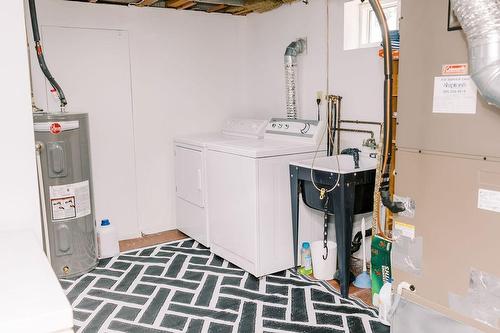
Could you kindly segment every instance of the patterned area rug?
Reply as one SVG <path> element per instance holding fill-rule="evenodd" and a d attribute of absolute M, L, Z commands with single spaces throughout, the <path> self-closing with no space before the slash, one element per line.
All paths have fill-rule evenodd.
<path fill-rule="evenodd" d="M 280 332 L 387 333 L 389 329 L 377 320 L 376 311 L 355 299 L 345 300 L 325 281 L 313 281 L 290 270 L 257 279 L 250 274 L 213 254 L 207 249 L 191 239 L 187 239 L 123 253 L 119 256 L 101 261 L 96 269 L 76 279 L 64 279 L 60 281 L 74 310 L 75 332 L 133 332 L 137 333 L 176 332 L 208 332 L 212 333 L 239 332 Z"/>

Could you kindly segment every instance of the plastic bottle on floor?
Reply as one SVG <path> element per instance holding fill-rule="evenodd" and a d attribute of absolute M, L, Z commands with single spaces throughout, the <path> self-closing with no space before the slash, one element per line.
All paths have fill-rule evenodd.
<path fill-rule="evenodd" d="M 389 282 L 384 283 L 384 284 L 381 289 L 379 295 L 379 318 L 381 322 L 387 325 L 390 325 L 389 318 L 388 318 L 392 305 L 392 279 L 390 279 Z"/>
<path fill-rule="evenodd" d="M 103 219 L 97 233 L 99 259 L 100 257 L 102 259 L 116 256 L 120 253 L 118 240 L 117 236 L 116 231 L 113 227 L 108 219 Z"/>
<path fill-rule="evenodd" d="M 312 274 L 313 270 L 312 269 L 312 261 L 310 243 L 308 242 L 303 242 L 301 250 L 301 266 L 299 270 L 300 273 L 304 275 L 308 275 Z"/>

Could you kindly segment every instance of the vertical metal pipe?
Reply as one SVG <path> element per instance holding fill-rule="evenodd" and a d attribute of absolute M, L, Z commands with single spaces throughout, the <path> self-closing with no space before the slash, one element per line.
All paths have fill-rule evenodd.
<path fill-rule="evenodd" d="M 42 219 L 43 232 L 44 240 L 44 246 L 47 257 L 51 264 L 51 253 L 49 237 L 48 224 L 46 205 L 45 190 L 42 171 L 41 162 L 41 151 L 43 148 L 43 144 L 40 142 L 36 142 L 35 148 L 36 150 L 36 161 L 38 181 L 41 207 Z"/>
<path fill-rule="evenodd" d="M 334 138 L 332 137 L 334 128 L 335 127 L 333 123 L 333 102 L 330 97 L 331 96 L 328 96 L 327 101 L 328 101 L 327 126 L 327 156 L 332 156 L 333 154 L 333 147 L 332 142 Z"/>
<path fill-rule="evenodd" d="M 378 190 L 380 194 L 381 201 L 385 207 L 394 213 L 405 211 L 404 205 L 400 202 L 393 202 L 390 190 L 390 170 L 391 156 L 392 134 L 392 104 L 391 100 L 392 96 L 392 67 L 393 65 L 391 41 L 386 18 L 379 0 L 368 0 L 371 5 L 379 23 L 383 40 L 382 42 L 384 57 L 384 73 L 385 77 L 384 84 L 384 132 L 383 155 L 383 161 L 382 165 L 378 171 L 380 171 L 380 177 L 384 179 Z"/>
<path fill-rule="evenodd" d="M 337 108 L 336 117 L 336 121 L 335 128 L 339 129 L 340 128 L 341 114 L 341 103 L 342 97 L 340 96 L 336 96 L 336 110 Z M 337 154 L 340 154 L 340 139 L 341 131 L 337 131 Z"/>
<path fill-rule="evenodd" d="M 392 105 L 391 101 L 392 93 L 392 68 L 393 64 L 392 55 L 392 47 L 386 18 L 379 0 L 368 0 L 377 18 L 381 30 L 384 59 L 384 74 L 385 78 L 384 83 L 384 129 L 383 158 L 382 171 L 385 173 L 389 172 L 390 154 L 390 146 L 392 142 Z"/>

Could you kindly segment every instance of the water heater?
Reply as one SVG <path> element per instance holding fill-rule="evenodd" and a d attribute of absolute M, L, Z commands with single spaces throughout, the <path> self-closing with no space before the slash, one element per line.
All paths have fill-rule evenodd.
<path fill-rule="evenodd" d="M 94 209 L 92 186 L 88 124 L 88 114 L 50 113 L 40 113 L 33 114 L 37 157 L 37 162 L 42 212 L 44 243 L 45 251 L 57 276 L 62 277 L 70 277 L 80 275 L 94 268 L 97 263 Z"/>

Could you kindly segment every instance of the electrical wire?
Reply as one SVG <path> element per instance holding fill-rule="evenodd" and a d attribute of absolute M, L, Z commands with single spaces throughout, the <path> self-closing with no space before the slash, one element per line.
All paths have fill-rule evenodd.
<path fill-rule="evenodd" d="M 326 95 L 328 95 L 329 91 L 330 68 L 330 14 L 329 5 L 330 1 L 326 1 L 326 53 Z"/>
<path fill-rule="evenodd" d="M 62 89 L 49 70 L 45 60 L 42 45 L 40 39 L 40 34 L 37 15 L 36 8 L 35 0 L 28 0 L 29 10 L 32 28 L 33 38 L 35 45 L 35 49 L 40 68 L 42 72 L 45 76 L 51 85 L 57 93 L 60 101 L 60 106 L 61 112 L 65 112 L 65 108 L 67 104 L 67 101 L 64 93 Z"/>

